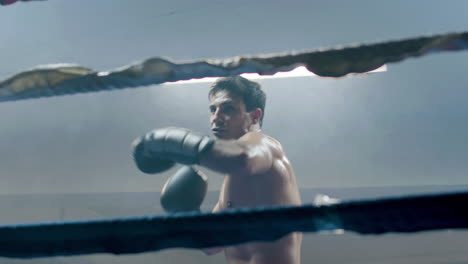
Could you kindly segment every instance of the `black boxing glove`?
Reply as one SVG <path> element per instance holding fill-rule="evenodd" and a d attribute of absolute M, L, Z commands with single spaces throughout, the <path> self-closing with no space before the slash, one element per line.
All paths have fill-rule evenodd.
<path fill-rule="evenodd" d="M 200 210 L 200 207 L 206 195 L 208 186 L 207 181 L 207 177 L 199 171 L 189 166 L 184 166 L 167 180 L 162 190 L 161 195 L 160 202 L 165 211 L 169 213 Z"/>
<path fill-rule="evenodd" d="M 212 148 L 214 143 L 214 139 L 208 136 L 201 135 L 184 128 L 168 127 L 167 128 L 157 129 L 150 132 L 134 141 L 134 149 L 133 154 L 134 160 L 137 166 L 142 172 L 149 173 L 158 173 L 166 170 L 172 167 L 176 162 L 187 165 L 198 164 L 200 155 Z"/>
<path fill-rule="evenodd" d="M 137 138 L 133 143 L 133 158 L 138 169 L 143 172 L 149 174 L 159 173 L 169 169 L 175 165 L 175 162 L 171 160 L 164 160 L 148 154 L 145 154 L 144 146 L 144 142 L 142 142 L 142 138 Z"/>

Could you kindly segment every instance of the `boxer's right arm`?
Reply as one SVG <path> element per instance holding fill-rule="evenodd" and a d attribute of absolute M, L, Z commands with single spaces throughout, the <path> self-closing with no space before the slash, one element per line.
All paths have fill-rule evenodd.
<path fill-rule="evenodd" d="M 266 171 L 272 167 L 275 156 L 276 145 L 275 147 L 269 139 L 259 132 L 249 132 L 237 140 L 216 140 L 210 150 L 203 153 L 200 157 L 200 165 L 221 173 L 226 173 L 232 175 L 255 175 Z"/>
<path fill-rule="evenodd" d="M 154 173 L 159 173 L 169 169 L 177 163 L 188 165 L 198 164 L 200 155 L 210 150 L 214 143 L 214 139 L 207 136 L 204 136 L 184 128 L 171 127 L 167 127 L 154 130 L 141 137 L 133 141 L 133 154 L 134 160 L 137 166 L 142 172 L 151 174 Z"/>

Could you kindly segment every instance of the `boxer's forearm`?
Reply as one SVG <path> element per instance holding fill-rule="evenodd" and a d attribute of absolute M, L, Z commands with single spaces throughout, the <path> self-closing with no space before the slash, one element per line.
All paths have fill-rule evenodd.
<path fill-rule="evenodd" d="M 221 173 L 235 174 L 240 173 L 246 173 L 248 170 L 248 163 L 249 153 L 247 146 L 240 143 L 235 140 L 216 140 L 213 146 L 210 150 L 205 152 L 200 158 L 200 165 Z"/>
<path fill-rule="evenodd" d="M 232 175 L 252 175 L 261 173 L 271 168 L 273 160 L 271 150 L 267 144 L 261 143 L 244 138 L 239 140 L 216 140 L 212 148 L 204 153 L 200 158 L 200 165 L 221 173 L 226 173 Z"/>

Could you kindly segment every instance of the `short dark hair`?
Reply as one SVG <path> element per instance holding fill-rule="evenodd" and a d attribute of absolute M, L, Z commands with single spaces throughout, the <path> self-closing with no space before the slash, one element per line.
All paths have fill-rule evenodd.
<path fill-rule="evenodd" d="M 230 77 L 226 77 L 218 79 L 211 87 L 208 96 L 209 98 L 215 94 L 220 91 L 227 91 L 231 95 L 238 96 L 242 98 L 248 112 L 252 111 L 256 108 L 260 108 L 263 113 L 260 120 L 260 126 L 262 126 L 264 114 L 265 113 L 266 95 L 264 91 L 261 88 L 260 84 L 257 83 L 240 76 L 234 76 Z"/>

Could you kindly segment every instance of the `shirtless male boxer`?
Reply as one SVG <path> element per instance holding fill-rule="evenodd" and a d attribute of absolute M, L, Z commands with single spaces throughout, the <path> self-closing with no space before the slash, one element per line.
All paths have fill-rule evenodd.
<path fill-rule="evenodd" d="M 144 172 L 153 173 L 163 171 L 173 166 L 175 162 L 189 165 L 197 164 L 218 172 L 225 174 L 224 180 L 218 201 L 213 212 L 231 208 L 282 205 L 300 205 L 301 201 L 293 170 L 279 142 L 273 138 L 261 132 L 266 96 L 258 83 L 250 81 L 240 76 L 217 79 L 209 91 L 211 129 L 215 138 L 200 135 L 186 129 L 173 127 L 154 130 L 134 142 L 134 158 L 138 168 Z M 203 250 L 209 255 L 224 251 L 228 264 L 300 264 L 300 250 L 302 238 L 302 233 L 293 233 L 273 242 L 255 242 L 221 248 L 214 248 Z"/>

